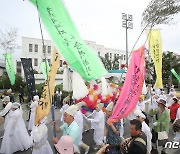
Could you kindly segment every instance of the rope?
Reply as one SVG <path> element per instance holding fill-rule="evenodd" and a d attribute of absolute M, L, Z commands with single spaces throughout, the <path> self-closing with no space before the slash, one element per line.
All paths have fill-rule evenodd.
<path fill-rule="evenodd" d="M 137 43 L 141 37 L 143 33 L 149 25 L 150 23 L 148 23 L 143 29 L 140 34 L 134 45 L 128 58 L 129 61 L 129 57 L 130 58 L 135 47 Z M 144 44 L 146 44 L 148 38 L 150 34 L 150 32 L 153 26 L 155 21 L 160 17 L 157 17 L 151 24 L 150 31 L 149 30 L 148 36 L 147 36 Z"/>
<path fill-rule="evenodd" d="M 40 28 L 41 35 L 43 47 L 42 51 L 43 50 L 45 45 L 44 44 L 44 39 L 42 29 L 40 18 L 39 14 L 38 17 Z M 46 64 L 45 67 L 46 65 L 46 70 L 47 78 L 46 83 L 47 81 L 49 95 L 50 103 L 51 103 L 50 89 L 48 76 L 48 72 L 47 63 L 44 64 Z M 46 51 L 44 53 L 45 61 L 46 63 L 47 58 L 46 57 Z M 38 4 L 37 0 L 36 0 L 37 12 L 38 10 Z M 52 103 L 53 103 L 53 102 L 52 101 Z"/>

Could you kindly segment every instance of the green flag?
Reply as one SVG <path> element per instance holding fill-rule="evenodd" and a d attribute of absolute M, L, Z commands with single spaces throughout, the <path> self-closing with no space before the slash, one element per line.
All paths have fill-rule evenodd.
<path fill-rule="evenodd" d="M 86 45 L 80 37 L 63 3 L 62 0 L 39 0 L 37 1 L 38 5 L 38 11 L 41 18 L 44 24 L 52 39 L 60 53 L 66 60 L 71 67 L 75 70 L 86 80 L 93 80 L 98 78 L 106 74 L 107 71 L 105 69 L 101 61 L 96 52 Z M 30 0 L 35 6 L 36 6 L 36 0 Z"/>
<path fill-rule="evenodd" d="M 180 82 L 180 77 L 176 72 L 174 69 L 171 69 L 172 74 L 176 77 L 179 82 Z"/>
<path fill-rule="evenodd" d="M 6 53 L 5 55 L 4 53 L 5 60 L 6 70 L 12 86 L 13 85 L 15 84 L 15 73 L 13 64 L 12 60 L 12 56 L 11 53 Z"/>
<path fill-rule="evenodd" d="M 48 73 L 50 69 L 49 64 L 47 61 L 43 61 L 45 62 L 42 62 L 40 66 L 41 68 L 41 70 L 45 78 L 46 81 L 47 79 Z"/>

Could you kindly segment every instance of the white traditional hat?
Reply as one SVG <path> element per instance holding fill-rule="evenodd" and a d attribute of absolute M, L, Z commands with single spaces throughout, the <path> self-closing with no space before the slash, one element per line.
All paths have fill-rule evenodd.
<path fill-rule="evenodd" d="M 157 100 L 158 104 L 162 104 L 163 105 L 166 107 L 166 103 L 167 103 L 166 99 L 162 98 L 160 98 Z"/>
<path fill-rule="evenodd" d="M 8 93 L 11 93 L 12 91 L 12 89 L 7 90 Z"/>
<path fill-rule="evenodd" d="M 33 97 L 34 101 L 39 101 L 39 97 L 40 96 L 36 95 Z"/>
<path fill-rule="evenodd" d="M 72 116 L 74 116 L 76 113 L 78 109 L 79 108 L 75 105 L 71 105 L 68 109 L 65 110 L 66 113 Z"/>
<path fill-rule="evenodd" d="M 138 116 L 144 119 L 146 119 L 146 116 L 142 113 L 141 112 Z"/>
<path fill-rule="evenodd" d="M 143 112 L 141 110 L 135 110 L 134 114 L 136 115 L 134 116 L 138 116 Z"/>
<path fill-rule="evenodd" d="M 114 103 L 112 102 L 110 102 L 106 108 L 106 110 L 111 111 L 113 110 Z"/>
<path fill-rule="evenodd" d="M 97 107 L 101 110 L 104 106 L 104 104 L 102 103 L 98 103 L 96 107 Z"/>
<path fill-rule="evenodd" d="M 5 96 L 3 100 L 4 102 L 8 102 L 6 101 L 10 102 L 10 97 L 9 96 Z"/>
<path fill-rule="evenodd" d="M 17 102 L 16 102 L 12 103 L 11 109 L 12 108 L 13 108 L 17 109 L 21 107 L 21 104 Z"/>

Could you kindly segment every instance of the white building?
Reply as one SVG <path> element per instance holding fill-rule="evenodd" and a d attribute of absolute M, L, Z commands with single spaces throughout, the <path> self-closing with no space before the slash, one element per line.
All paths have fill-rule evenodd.
<path fill-rule="evenodd" d="M 44 40 L 44 48 L 41 39 L 22 37 L 22 50 L 21 57 L 24 58 L 32 58 L 32 65 L 34 69 L 35 70 L 39 72 L 37 73 L 41 73 L 40 65 L 45 59 L 45 57 L 48 61 L 50 65 L 51 62 L 51 59 L 54 48 L 54 45 L 52 41 L 48 40 Z M 104 57 L 107 53 L 111 61 L 112 60 L 113 60 L 115 56 L 119 56 L 121 57 L 119 61 L 119 69 L 121 65 L 121 64 L 125 64 L 126 54 L 126 52 L 124 51 L 115 49 L 107 48 L 102 45 L 99 45 L 95 43 L 97 42 L 89 41 L 85 40 L 85 43 L 97 52 L 99 56 L 100 56 Z M 17 60 L 16 63 L 16 73 L 24 78 L 24 73 L 20 60 Z M 44 82 L 44 79 L 42 75 L 40 74 L 35 74 L 36 83 L 39 83 Z M 61 56 L 60 67 L 62 67 L 63 59 L 62 54 Z M 61 79 L 57 79 L 58 84 L 62 83 L 62 77 L 61 75 Z"/>
<path fill-rule="evenodd" d="M 6 70 L 5 65 L 4 63 L 0 63 L 0 76 L 5 75 L 6 74 Z"/>

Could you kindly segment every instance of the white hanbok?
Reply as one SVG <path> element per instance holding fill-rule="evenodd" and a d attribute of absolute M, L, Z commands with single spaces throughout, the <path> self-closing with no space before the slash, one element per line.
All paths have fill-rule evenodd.
<path fill-rule="evenodd" d="M 161 91 L 158 87 L 158 89 L 155 89 L 155 93 L 158 95 L 162 94 L 161 93 Z"/>
<path fill-rule="evenodd" d="M 48 139 L 48 129 L 46 125 L 44 124 L 40 124 L 39 126 L 35 126 L 32 131 L 31 133 L 31 137 L 33 141 L 33 149 L 32 154 L 53 154 L 52 148 L 51 147 L 47 139 Z"/>
<path fill-rule="evenodd" d="M 136 119 L 136 116 L 134 112 L 137 110 L 141 110 L 139 106 L 137 105 L 139 104 L 137 104 L 135 109 L 128 115 L 128 120 L 131 120 Z"/>
<path fill-rule="evenodd" d="M 83 120 L 83 116 L 81 111 L 79 110 L 78 110 L 75 115 L 74 118 L 80 129 L 80 134 L 79 141 L 80 139 L 80 144 L 82 144 L 82 135 L 84 127 Z"/>
<path fill-rule="evenodd" d="M 152 99 L 152 103 L 151 105 L 151 101 L 148 109 L 148 113 L 152 108 L 153 110 L 158 108 L 158 106 L 157 99 L 155 97 L 157 96 L 153 96 Z"/>
<path fill-rule="evenodd" d="M 36 107 L 38 106 L 38 100 L 36 100 L 32 102 L 30 106 L 31 110 L 30 121 L 29 120 L 28 130 L 32 130 L 35 125 L 34 122 L 35 124 Z"/>
<path fill-rule="evenodd" d="M 102 110 L 98 111 L 100 112 L 94 111 L 94 114 L 92 115 L 93 119 L 89 119 L 91 122 L 91 128 L 94 129 L 94 140 L 97 146 L 98 145 L 102 145 L 103 143 L 104 132 L 105 120 L 105 116 Z"/>
<path fill-rule="evenodd" d="M 60 110 L 60 121 L 64 123 L 64 119 L 63 121 L 64 118 L 64 116 L 65 110 L 70 106 L 68 104 L 64 104 Z"/>
<path fill-rule="evenodd" d="M 169 92 L 169 94 L 172 98 L 173 97 L 176 95 L 176 91 L 174 90 L 173 90 Z"/>
<path fill-rule="evenodd" d="M 143 121 L 142 124 L 142 130 L 145 134 L 147 137 L 147 152 L 150 153 L 151 153 L 152 147 L 151 143 L 152 135 L 151 131 L 148 125 Z"/>
<path fill-rule="evenodd" d="M 9 116 L 9 120 L 6 127 L 4 135 L 1 146 L 0 153 L 11 154 L 17 151 L 22 151 L 26 150 L 31 147 L 32 143 L 32 141 L 29 135 L 28 134 L 25 124 L 22 117 L 22 110 L 18 109 L 17 109 L 14 111 L 11 110 L 8 115 Z"/>
<path fill-rule="evenodd" d="M 0 116 L 5 116 L 4 129 L 5 129 L 9 120 L 9 116 L 8 115 L 10 111 L 12 106 L 12 102 L 9 102 L 5 107 L 3 111 L 0 112 Z"/>
<path fill-rule="evenodd" d="M 138 104 L 136 105 L 138 105 L 140 110 L 143 111 L 145 111 L 145 102 L 143 101 L 139 102 L 138 100 Z"/>

